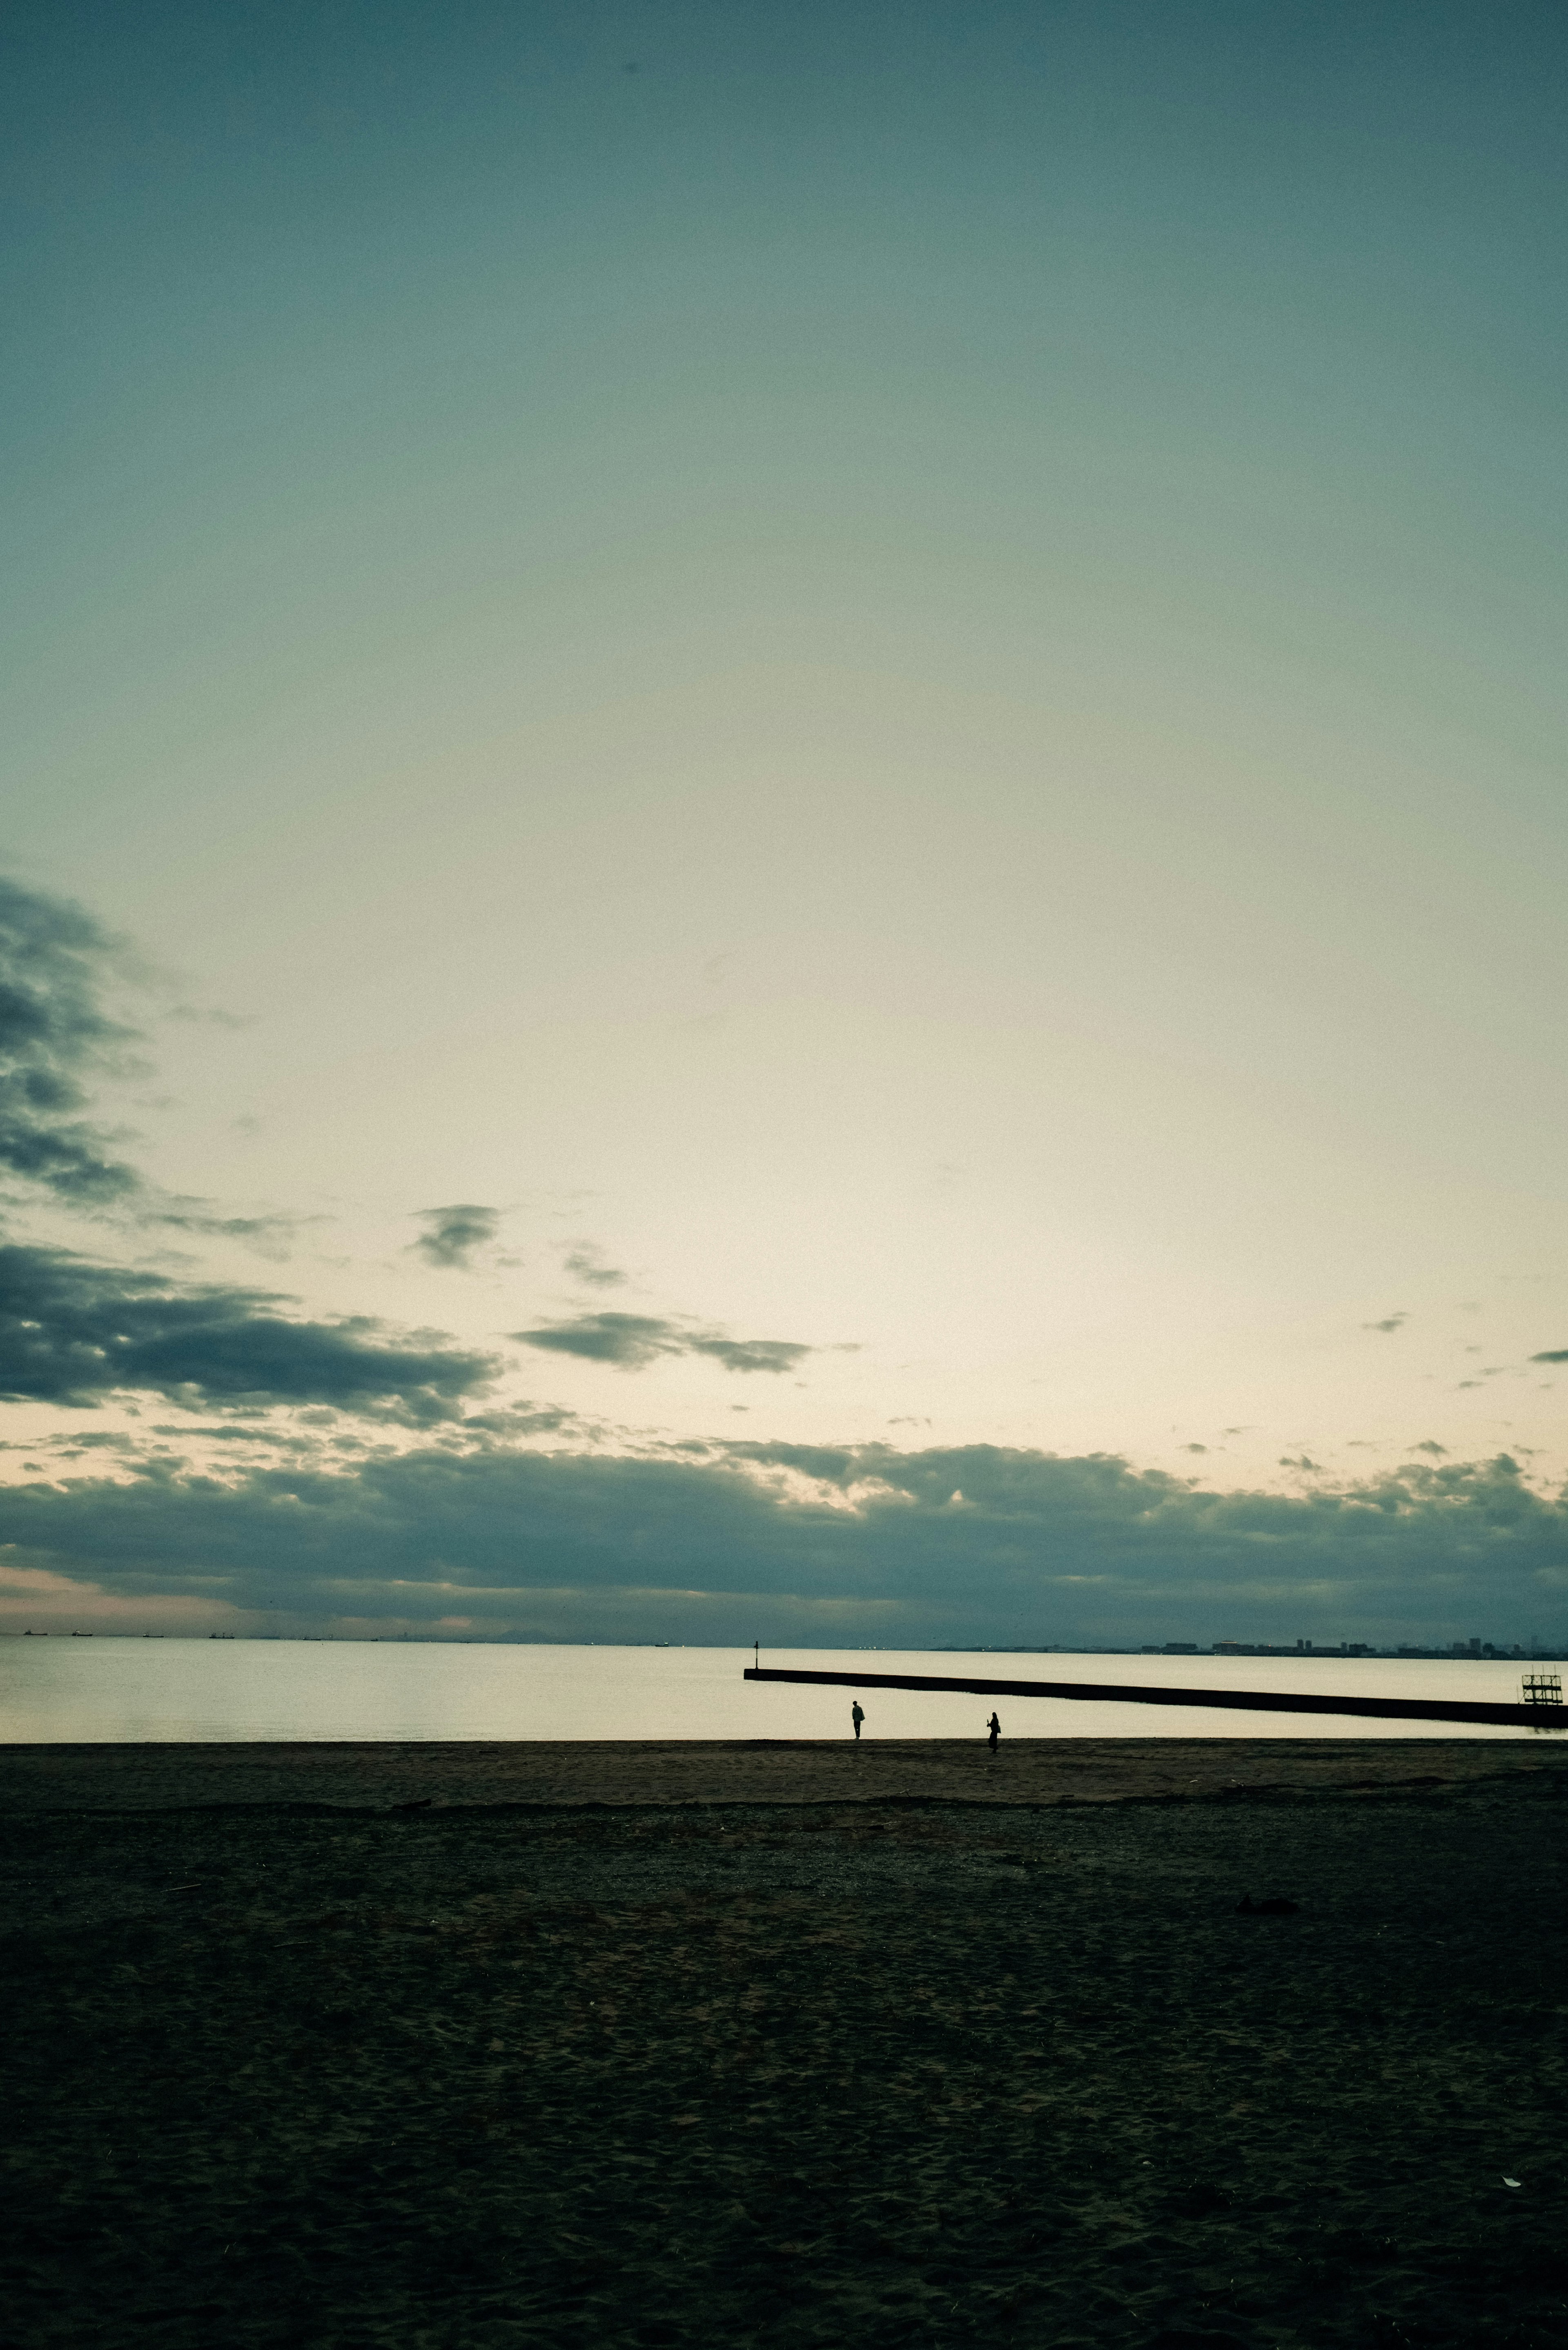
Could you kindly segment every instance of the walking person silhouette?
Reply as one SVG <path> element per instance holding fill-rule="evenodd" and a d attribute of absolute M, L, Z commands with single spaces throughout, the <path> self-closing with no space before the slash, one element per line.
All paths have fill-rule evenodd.
<path fill-rule="evenodd" d="M 855 1740 L 859 1742 L 861 1734 L 861 1725 L 866 1716 L 857 1700 L 852 1703 L 851 1716 Z"/>
<path fill-rule="evenodd" d="M 990 1752 L 996 1753 L 1001 1730 L 999 1718 L 993 1710 L 988 1723 Z"/>

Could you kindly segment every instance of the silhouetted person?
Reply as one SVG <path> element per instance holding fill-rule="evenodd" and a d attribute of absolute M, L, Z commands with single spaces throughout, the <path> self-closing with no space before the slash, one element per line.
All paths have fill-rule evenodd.
<path fill-rule="evenodd" d="M 865 1716 L 859 1702 L 857 1700 L 852 1703 L 852 1711 L 851 1715 L 855 1740 L 858 1742 L 861 1735 L 861 1728 Z"/>
<path fill-rule="evenodd" d="M 993 1755 L 996 1752 L 1001 1732 L 998 1716 L 993 1710 L 988 1724 L 990 1751 Z"/>

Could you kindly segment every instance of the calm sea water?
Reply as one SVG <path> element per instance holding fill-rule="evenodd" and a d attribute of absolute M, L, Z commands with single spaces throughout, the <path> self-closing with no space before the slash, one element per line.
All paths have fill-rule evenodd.
<path fill-rule="evenodd" d="M 750 1649 L 56 1638 L 0 1639 L 0 1742 L 831 1738 L 847 1734 L 850 1690 L 743 1682 Z M 979 1656 L 895 1651 L 764 1650 L 763 1664 L 813 1669 L 973 1675 L 1516 1701 L 1521 1668 L 1498 1663 L 1044 1655 Z M 1066 1737 L 1532 1737 L 1532 1731 L 1044 1700 L 998 1700 L 1004 1735 Z M 971 1696 L 876 1690 L 862 1693 L 868 1738 L 981 1736 L 990 1704 Z"/>

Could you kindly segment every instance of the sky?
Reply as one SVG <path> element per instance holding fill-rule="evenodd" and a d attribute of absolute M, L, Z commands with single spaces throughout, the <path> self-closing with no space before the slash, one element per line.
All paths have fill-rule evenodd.
<path fill-rule="evenodd" d="M 574 5 L 104 8 L 56 1 L 7 12 L 0 98 L 5 701 L 0 792 L 0 1626 L 903 1645 L 1568 1638 L 1568 1295 L 1563 1083 L 1568 31 L 1552 7 Z"/>

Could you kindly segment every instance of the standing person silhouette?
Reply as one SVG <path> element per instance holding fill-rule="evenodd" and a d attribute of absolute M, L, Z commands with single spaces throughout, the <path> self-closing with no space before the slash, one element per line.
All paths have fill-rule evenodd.
<path fill-rule="evenodd" d="M 855 1740 L 859 1742 L 861 1734 L 861 1725 L 866 1716 L 857 1700 L 852 1703 L 851 1716 Z"/>
<path fill-rule="evenodd" d="M 988 1723 L 990 1751 L 993 1755 L 996 1752 L 1001 1732 L 999 1718 L 993 1710 Z"/>

